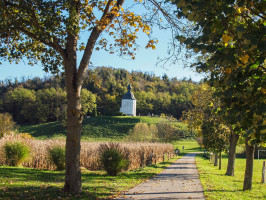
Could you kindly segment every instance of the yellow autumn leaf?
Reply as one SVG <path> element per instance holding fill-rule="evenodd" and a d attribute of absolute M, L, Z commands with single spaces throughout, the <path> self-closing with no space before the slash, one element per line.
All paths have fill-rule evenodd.
<path fill-rule="evenodd" d="M 85 50 L 85 46 L 81 46 L 80 49 L 81 50 Z"/>
<path fill-rule="evenodd" d="M 228 41 L 232 38 L 231 37 L 225 34 L 222 36 L 222 40 L 225 44 L 226 47 L 228 45 Z"/>
<path fill-rule="evenodd" d="M 232 69 L 230 68 L 225 68 L 225 72 L 228 74 L 231 74 Z"/>
<path fill-rule="evenodd" d="M 266 94 L 266 89 L 265 88 L 261 88 L 261 92 L 264 94 Z"/>
<path fill-rule="evenodd" d="M 249 55 L 244 55 L 246 56 L 242 56 L 240 59 L 241 62 L 245 64 L 247 64 L 248 63 Z"/>

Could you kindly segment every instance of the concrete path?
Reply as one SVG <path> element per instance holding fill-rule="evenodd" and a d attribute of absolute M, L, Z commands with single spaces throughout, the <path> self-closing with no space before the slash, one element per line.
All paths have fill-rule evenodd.
<path fill-rule="evenodd" d="M 159 200 L 192 199 L 197 199 L 204 200 L 202 185 L 201 184 L 198 173 L 195 163 L 195 157 L 196 153 L 188 154 L 166 168 L 164 171 L 153 178 L 145 182 L 126 192 L 125 196 L 117 199 L 136 199 L 140 200 L 149 199 L 149 200 L 154 199 Z"/>

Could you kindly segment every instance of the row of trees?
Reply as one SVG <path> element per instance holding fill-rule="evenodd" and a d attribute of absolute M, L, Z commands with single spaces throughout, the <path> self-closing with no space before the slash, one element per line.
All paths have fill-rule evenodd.
<path fill-rule="evenodd" d="M 193 91 L 197 88 L 197 84 L 189 80 L 178 81 L 176 78 L 170 79 L 165 75 L 161 78 L 151 74 L 140 72 L 129 72 L 123 69 L 116 69 L 108 67 L 99 67 L 89 71 L 85 75 L 89 77 L 85 80 L 81 94 L 82 111 L 84 115 L 113 115 L 117 114 L 121 105 L 121 100 L 126 91 L 128 83 L 131 82 L 133 86 L 133 91 L 137 101 L 137 113 L 141 115 L 153 114 L 158 115 L 162 113 L 173 116 L 179 119 L 183 111 L 187 110 L 191 107 L 190 98 Z M 61 74 L 56 77 L 52 77 L 43 79 L 38 78 L 28 79 L 20 82 L 16 80 L 12 81 L 7 80 L 2 82 L 0 89 L 0 112 L 8 112 L 12 114 L 15 121 L 19 123 L 40 123 L 52 121 L 65 120 L 66 116 L 66 95 L 64 78 Z"/>
<path fill-rule="evenodd" d="M 222 122 L 231 130 L 229 135 L 230 141 L 227 175 L 234 175 L 234 164 L 236 144 L 240 135 L 245 138 L 246 152 L 246 168 L 243 189 L 248 190 L 252 188 L 252 181 L 254 152 L 255 146 L 265 145 L 266 140 L 265 127 L 265 59 L 265 21 L 264 2 L 259 0 L 246 1 L 242 0 L 214 1 L 209 1 L 207 6 L 203 0 L 194 1 L 192 0 L 176 0 L 178 17 L 190 20 L 195 23 L 194 30 L 197 34 L 194 34 L 188 37 L 180 36 L 177 37 L 181 43 L 185 44 L 188 49 L 192 50 L 196 53 L 200 53 L 198 60 L 192 67 L 196 67 L 197 71 L 209 74 L 207 81 L 214 89 L 214 95 L 219 101 L 219 106 L 213 109 Z M 214 129 L 217 125 L 209 122 L 203 126 L 203 136 L 209 133 L 209 127 L 212 127 L 214 135 L 218 142 L 220 136 L 226 132 L 220 133 L 219 129 Z M 206 108 L 204 114 L 210 109 Z"/>
<path fill-rule="evenodd" d="M 41 89 L 36 91 L 29 89 L 21 87 L 17 87 L 8 90 L 7 92 L 3 94 L 0 103 L 0 112 L 7 112 L 11 114 L 16 122 L 21 123 L 40 123 L 52 121 L 66 121 L 66 91 L 58 87 L 58 88 L 51 87 L 46 89 Z M 96 96 L 86 89 L 82 89 L 81 93 L 82 109 L 83 114 L 86 115 L 94 113 L 96 109 Z"/>
<path fill-rule="evenodd" d="M 183 34 L 175 37 L 189 49 L 203 54 L 193 66 L 200 72 L 206 72 L 210 74 L 209 83 L 216 88 L 215 92 L 220 102 L 220 115 L 226 123 L 232 126 L 234 136 L 245 130 L 247 153 L 247 161 L 244 185 L 244 190 L 251 189 L 253 164 L 254 144 L 265 144 L 266 138 L 263 120 L 265 116 L 265 61 L 265 22 L 264 2 L 260 0 L 253 0 L 249 1 L 243 0 L 210 0 L 207 5 L 204 0 L 177 0 L 169 2 L 176 4 L 171 6 L 168 1 L 162 2 L 153 0 L 143 1 L 133 3 L 149 8 L 151 12 L 144 18 L 131 11 L 132 6 L 128 6 L 127 10 L 122 9 L 125 0 L 92 1 L 82 0 L 48 1 L 0 0 L 0 28 L 1 37 L 0 56 L 10 61 L 18 62 L 23 58 L 27 58 L 30 64 L 41 62 L 46 71 L 58 72 L 62 66 L 64 72 L 67 95 L 67 126 L 65 191 L 76 193 L 81 192 L 80 147 L 80 137 L 82 121 L 81 99 L 80 95 L 82 85 L 85 79 L 85 75 L 93 50 L 103 49 L 112 53 L 117 52 L 121 55 L 129 55 L 133 60 L 135 56 L 137 32 L 141 31 L 148 35 L 150 34 L 150 23 L 155 21 L 147 20 L 147 16 L 151 19 L 159 19 L 155 23 L 160 24 L 161 19 L 160 12 L 172 26 L 182 26 L 186 19 L 193 22 L 191 26 L 177 27 L 181 30 L 191 28 Z M 169 10 L 177 4 L 176 16 L 172 17 L 162 8 L 166 3 Z M 149 38 L 146 48 L 155 48 L 156 41 Z M 86 44 L 78 42 L 83 32 L 87 39 Z M 77 50 L 83 51 L 81 62 L 77 62 Z M 179 23 L 175 18 L 184 18 Z M 108 35 L 112 38 L 103 37 Z M 91 76 L 88 80 L 93 80 Z"/>

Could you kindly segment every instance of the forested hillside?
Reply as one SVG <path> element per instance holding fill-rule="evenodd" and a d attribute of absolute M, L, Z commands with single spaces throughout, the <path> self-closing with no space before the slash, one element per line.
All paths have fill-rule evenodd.
<path fill-rule="evenodd" d="M 134 94 L 137 100 L 137 115 L 161 115 L 162 113 L 173 116 L 180 120 L 183 111 L 191 108 L 190 97 L 198 85 L 190 80 L 177 80 L 176 78 L 170 79 L 165 74 L 162 78 L 150 73 L 137 72 L 135 71 L 129 72 L 124 69 L 116 69 L 109 67 L 98 67 L 88 71 L 83 87 L 82 94 L 82 105 L 84 114 L 93 116 L 98 115 L 118 115 L 122 97 L 126 93 L 128 83 L 132 84 Z M 10 112 L 17 123 L 40 123 L 52 121 L 65 120 L 66 110 L 66 94 L 64 76 L 61 74 L 59 75 L 41 79 L 37 77 L 30 79 L 26 79 L 19 81 L 15 80 L 2 80 L 0 84 L 0 112 Z"/>

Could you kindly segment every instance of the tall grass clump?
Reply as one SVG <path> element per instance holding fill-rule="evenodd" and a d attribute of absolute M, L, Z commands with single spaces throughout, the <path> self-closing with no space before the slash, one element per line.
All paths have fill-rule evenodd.
<path fill-rule="evenodd" d="M 55 165 L 57 170 L 61 171 L 65 169 L 65 148 L 59 145 L 55 145 L 57 146 L 54 146 L 48 149 L 49 159 L 50 157 L 51 162 Z"/>
<path fill-rule="evenodd" d="M 117 143 L 110 143 L 108 144 L 101 144 L 99 148 L 100 154 L 100 162 L 107 173 L 107 174 L 111 176 L 115 176 L 124 169 L 127 169 L 129 165 L 129 161 L 126 158 L 126 153 L 124 149 Z"/>
<path fill-rule="evenodd" d="M 19 165 L 29 156 L 30 152 L 30 148 L 21 142 L 7 142 L 6 144 L 5 142 L 4 149 L 5 155 L 9 165 L 13 166 L 17 166 Z"/>
<path fill-rule="evenodd" d="M 2 150 L 4 146 L 7 142 L 21 142 L 27 145 L 30 149 L 30 158 L 21 163 L 24 167 L 28 167 L 32 168 L 41 169 L 55 170 L 57 167 L 52 161 L 49 155 L 49 149 L 53 149 L 54 146 L 60 146 L 64 148 L 66 141 L 62 139 L 42 140 L 37 140 L 31 137 L 27 134 L 10 134 L 0 138 L 0 149 Z M 128 170 L 133 170 L 150 164 L 154 164 L 165 161 L 165 157 L 170 158 L 174 156 L 174 147 L 172 144 L 160 143 L 127 142 L 125 143 L 119 143 L 119 144 L 125 153 L 125 158 L 129 160 Z M 81 147 L 80 158 L 81 166 L 89 170 L 99 170 L 103 169 L 103 168 L 99 161 L 100 156 L 99 151 L 102 147 L 99 147 L 103 144 L 107 144 L 109 143 L 95 142 L 85 142 L 81 141 Z M 8 160 L 5 155 L 4 151 L 0 151 L 0 165 L 4 165 L 8 163 Z M 64 158 L 64 156 L 60 156 L 60 158 Z"/>

